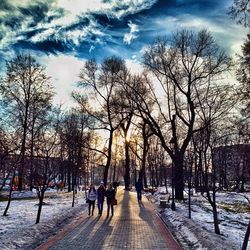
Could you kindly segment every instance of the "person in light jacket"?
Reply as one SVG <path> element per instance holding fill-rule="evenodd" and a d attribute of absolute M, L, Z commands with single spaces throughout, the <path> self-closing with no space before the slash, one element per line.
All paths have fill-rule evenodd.
<path fill-rule="evenodd" d="M 95 207 L 95 201 L 97 198 L 97 192 L 93 183 L 92 185 L 91 183 L 90 188 L 88 192 L 88 196 L 89 210 L 89 216 L 91 212 L 92 216 L 93 216 Z M 91 206 L 92 208 L 92 214 L 91 211 Z"/>
<path fill-rule="evenodd" d="M 109 217 L 110 210 L 111 208 L 111 214 L 113 217 L 114 211 L 114 210 L 112 202 L 114 201 L 115 197 L 115 191 L 111 183 L 110 183 L 107 190 L 106 189 L 106 193 L 105 195 L 107 198 L 107 217 Z"/>

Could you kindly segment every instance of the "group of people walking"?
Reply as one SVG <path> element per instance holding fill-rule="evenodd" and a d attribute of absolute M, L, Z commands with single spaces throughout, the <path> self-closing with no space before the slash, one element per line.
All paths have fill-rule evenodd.
<path fill-rule="evenodd" d="M 114 206 L 116 202 L 115 196 L 116 194 L 116 190 L 111 183 L 109 184 L 107 190 L 105 187 L 103 182 L 101 182 L 100 185 L 96 191 L 94 184 L 91 184 L 88 193 L 87 200 L 89 204 L 89 215 L 92 215 L 93 217 L 95 206 L 95 201 L 97 200 L 98 211 L 100 216 L 102 215 L 103 210 L 103 206 L 105 197 L 106 197 L 107 205 L 107 217 L 109 217 L 110 211 L 111 209 L 111 216 L 113 216 L 114 212 Z"/>

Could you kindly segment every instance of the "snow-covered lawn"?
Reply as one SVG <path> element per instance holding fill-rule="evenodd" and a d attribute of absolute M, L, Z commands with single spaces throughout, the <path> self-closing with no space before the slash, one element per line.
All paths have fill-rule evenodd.
<path fill-rule="evenodd" d="M 43 205 L 41 216 L 39 224 L 35 224 L 38 205 L 38 199 L 32 198 L 13 200 L 8 211 L 8 216 L 2 216 L 6 206 L 7 202 L 0 202 L 0 249 L 28 249 L 31 244 L 35 246 L 43 241 L 51 235 L 55 233 L 62 228 L 62 226 L 68 223 L 86 209 L 85 198 L 84 192 L 78 192 L 75 207 L 72 209 L 72 193 L 62 192 L 57 192 L 52 190 L 46 193 L 46 198 L 44 199 L 45 205 Z M 14 197 L 36 197 L 36 193 L 21 193 L 15 192 Z"/>
<path fill-rule="evenodd" d="M 250 205 L 247 199 L 243 195 L 250 199 L 250 193 L 246 193 L 242 194 L 230 192 L 231 193 L 219 192 L 217 194 L 218 209 L 218 213 L 220 224 L 220 230 L 222 235 L 216 235 L 214 232 L 213 216 L 211 207 L 207 200 L 199 194 L 194 194 L 191 198 L 191 221 L 188 217 L 188 200 L 181 202 L 176 201 L 176 211 L 172 211 L 169 203 L 167 208 L 159 210 L 164 220 L 171 229 L 178 239 L 182 242 L 186 249 L 241 249 L 244 237 L 250 217 Z M 155 193 L 152 200 L 157 204 L 159 204 L 160 197 L 162 197 L 161 191 L 165 191 L 165 188 L 161 189 L 158 189 L 159 191 Z M 247 249 L 250 249 L 250 242 Z"/>

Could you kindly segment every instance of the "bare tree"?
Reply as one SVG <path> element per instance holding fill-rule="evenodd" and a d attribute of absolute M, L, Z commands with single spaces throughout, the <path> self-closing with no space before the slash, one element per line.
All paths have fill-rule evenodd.
<path fill-rule="evenodd" d="M 59 140 L 59 124 L 61 119 L 60 116 L 60 112 L 52 113 L 50 117 L 48 117 L 47 123 L 39 133 L 39 143 L 36 147 L 35 152 L 36 150 L 36 156 L 34 160 L 34 164 L 36 165 L 34 172 L 34 187 L 36 188 L 37 194 L 39 201 L 37 214 L 36 223 L 39 223 L 40 221 L 41 214 L 45 193 L 49 186 L 50 182 L 55 180 L 59 172 L 59 168 L 61 161 L 60 155 Z"/>
<path fill-rule="evenodd" d="M 184 187 L 183 180 L 183 166 L 184 154 L 193 134 L 196 130 L 195 125 L 197 106 L 195 105 L 197 98 L 197 92 L 196 90 L 207 84 L 209 80 L 215 79 L 230 68 L 231 64 L 230 58 L 218 47 L 212 37 L 205 29 L 196 34 L 190 31 L 182 30 L 173 35 L 172 40 L 168 43 L 165 39 L 161 39 L 149 47 L 144 56 L 144 64 L 148 71 L 151 72 L 156 79 L 153 80 L 155 84 L 153 86 L 152 82 L 148 81 L 149 88 L 156 104 L 154 108 L 158 110 L 152 114 L 149 110 L 146 102 L 141 98 L 137 98 L 140 108 L 140 112 L 154 133 L 160 138 L 162 145 L 174 162 L 175 170 L 175 191 L 177 199 L 183 199 L 183 191 Z M 169 142 L 172 136 L 175 149 L 171 150 Z M 159 88 L 165 95 L 158 98 Z"/>
<path fill-rule="evenodd" d="M 214 220 L 215 233 L 220 234 L 219 224 L 216 200 L 216 192 L 221 188 L 217 186 L 217 177 L 218 177 L 216 165 L 214 159 L 214 149 L 218 144 L 218 140 L 221 136 L 223 129 L 226 125 L 225 119 L 231 116 L 230 110 L 231 111 L 238 100 L 238 98 L 234 98 L 235 94 L 233 87 L 228 84 L 217 83 L 216 81 L 212 82 L 209 80 L 208 84 L 197 90 L 197 102 L 196 106 L 198 106 L 197 111 L 197 117 L 196 122 L 200 124 L 201 129 L 195 136 L 197 139 L 193 141 L 196 150 L 199 149 L 198 153 L 199 169 L 202 175 L 202 188 L 205 193 L 204 197 L 208 200 L 212 208 Z"/>
<path fill-rule="evenodd" d="M 129 140 L 126 140 L 127 147 L 124 149 L 130 149 L 134 155 L 138 158 L 141 163 L 140 173 L 139 178 L 144 179 L 144 186 L 147 187 L 146 165 L 146 161 L 147 155 L 149 148 L 148 140 L 153 134 L 151 130 L 146 121 L 145 122 L 140 107 L 144 104 L 139 101 L 142 100 L 148 105 L 145 105 L 149 113 L 152 112 L 153 102 L 151 95 L 146 83 L 148 80 L 147 75 L 143 73 L 142 75 L 135 75 L 129 74 L 127 81 L 123 82 L 122 89 L 122 94 L 123 98 L 121 98 L 119 107 L 120 106 L 124 108 L 117 113 L 121 112 L 124 118 L 125 113 L 129 119 L 133 117 L 135 119 L 131 119 L 131 126 L 126 128 L 130 130 L 130 136 Z M 137 146 L 142 149 L 141 156 L 137 151 Z M 142 138 L 138 141 L 136 138 L 134 142 L 133 137 L 138 138 Z M 126 139 L 128 131 L 124 134 Z M 131 144 L 136 143 L 136 148 Z M 128 169 L 126 174 L 129 174 Z M 135 128 L 133 134 L 133 128 Z M 123 119 L 126 121 L 126 118 Z M 139 143 L 142 142 L 142 145 Z"/>
<path fill-rule="evenodd" d="M 148 187 L 147 182 L 146 167 L 147 157 L 150 145 L 149 146 L 150 142 L 149 139 L 153 134 L 148 126 L 146 122 L 143 122 L 142 127 L 142 132 L 143 144 L 142 159 L 141 173 L 140 171 L 141 176 L 139 176 L 143 179 L 144 183 L 144 187 L 146 188 Z"/>
<path fill-rule="evenodd" d="M 240 67 L 238 68 L 237 75 L 239 82 L 242 84 L 243 90 L 241 93 L 242 98 L 242 102 L 244 106 L 242 110 L 242 118 L 239 122 L 241 126 L 241 131 L 247 131 L 247 135 L 249 136 L 249 122 L 250 104 L 249 100 L 250 94 L 250 34 L 247 35 L 247 40 L 242 47 L 243 56 L 240 57 Z M 250 27 L 249 17 L 250 7 L 250 0 L 234 0 L 234 2 L 230 9 L 229 13 L 233 19 L 235 19 L 237 23 L 246 27 Z M 246 232 L 242 249 L 243 250 L 247 248 L 248 241 L 250 233 L 250 221 Z M 245 135 L 242 132 L 241 135 Z"/>
<path fill-rule="evenodd" d="M 117 130 L 120 125 L 121 121 L 117 121 L 116 117 L 116 113 L 114 111 L 114 107 L 112 104 L 112 97 L 117 87 L 120 86 L 121 81 L 127 74 L 127 70 L 124 62 L 120 59 L 115 57 L 111 57 L 104 60 L 100 67 L 98 67 L 97 63 L 93 61 L 88 61 L 85 65 L 80 74 L 80 86 L 92 91 L 91 100 L 92 104 L 95 108 L 90 109 L 89 104 L 86 104 L 85 111 L 95 120 L 96 124 L 92 129 L 96 129 L 105 130 L 108 132 L 108 144 L 106 153 L 100 150 L 98 151 L 106 156 L 106 161 L 104 169 L 104 182 L 106 186 L 109 168 L 111 163 L 112 155 L 112 148 L 114 131 Z"/>
<path fill-rule="evenodd" d="M 249 142 L 249 138 L 250 132 L 249 133 L 250 111 L 250 33 L 249 35 L 248 33 L 247 38 L 242 47 L 242 56 L 239 56 L 239 66 L 236 72 L 236 76 L 238 81 L 239 81 L 240 85 L 238 88 L 237 94 L 239 95 L 240 99 L 240 105 L 239 109 L 240 111 L 240 115 L 236 122 L 239 131 L 239 135 L 243 138 L 248 138 L 248 142 Z"/>
<path fill-rule="evenodd" d="M 6 77 L 2 78 L 0 87 L 3 99 L 7 107 L 6 111 L 9 112 L 5 115 L 9 120 L 9 126 L 15 129 L 21 136 L 20 140 L 18 165 L 19 183 L 19 190 L 23 189 L 23 182 L 25 167 L 25 157 L 27 154 L 27 150 L 30 131 L 33 138 L 34 127 L 39 115 L 45 110 L 51 101 L 53 95 L 51 86 L 49 81 L 49 77 L 46 76 L 44 69 L 41 65 L 37 63 L 35 59 L 29 55 L 21 54 L 16 57 L 12 60 L 6 62 Z M 30 152 L 32 152 L 33 145 Z"/>
<path fill-rule="evenodd" d="M 67 176 L 68 192 L 74 191 L 73 192 L 72 207 L 74 207 L 75 201 L 75 195 L 77 188 L 77 180 L 79 176 L 80 172 L 84 164 L 84 147 L 86 147 L 86 138 L 89 136 L 87 131 L 84 132 L 88 125 L 88 118 L 84 112 L 83 113 L 80 106 L 78 109 L 74 108 L 70 110 L 67 114 L 65 114 L 62 122 L 60 125 L 60 144 L 64 144 L 64 152 L 65 150 L 64 156 L 66 164 L 67 172 Z"/>
<path fill-rule="evenodd" d="M 236 20 L 237 23 L 244 26 L 245 27 L 249 27 L 250 25 L 249 20 L 250 4 L 250 0 L 234 0 L 234 2 L 232 6 L 230 7 L 229 12 L 228 14 L 231 15 L 232 18 Z"/>
<path fill-rule="evenodd" d="M 7 178 L 8 179 L 10 180 L 9 187 L 8 201 L 6 207 L 4 211 L 3 216 L 7 216 L 8 210 L 10 206 L 12 196 L 12 192 L 14 187 L 17 183 L 15 183 L 16 178 L 17 158 L 17 150 L 18 148 L 15 142 L 16 138 L 15 133 L 7 133 L 2 127 L 1 129 L 0 136 L 1 134 L 0 143 L 0 176 L 2 177 L 3 181 L 3 182 L 0 187 L 0 191 L 2 190 L 6 183 Z"/>
<path fill-rule="evenodd" d="M 165 183 L 164 183 L 166 186 L 166 177 L 164 172 L 165 168 L 165 158 L 166 154 L 164 149 L 162 147 L 160 141 L 158 137 L 153 137 L 152 135 L 149 140 L 149 148 L 147 156 L 148 166 L 150 174 L 150 182 L 152 187 L 162 186 L 163 177 L 165 179 Z"/>
<path fill-rule="evenodd" d="M 0 192 L 6 184 L 6 180 L 14 174 L 14 161 L 13 157 L 16 152 L 16 151 L 15 138 L 12 133 L 7 133 L 3 126 L 0 129 L 0 177 L 1 177 L 3 181 L 0 186 Z"/>
<path fill-rule="evenodd" d="M 112 98 L 112 103 L 113 111 L 117 114 L 115 118 L 120 126 L 119 128 L 121 132 L 124 139 L 124 152 L 125 166 L 124 177 L 125 189 L 129 191 L 130 185 L 130 142 L 131 138 L 129 137 L 134 136 L 130 133 L 133 123 L 133 119 L 135 114 L 136 108 L 136 106 L 131 97 L 130 99 L 131 93 L 131 88 L 128 86 L 130 81 L 133 79 L 130 75 L 130 74 L 126 72 L 126 75 L 120 79 L 121 82 L 119 87 L 116 89 L 114 94 Z"/>
<path fill-rule="evenodd" d="M 42 126 L 43 122 L 44 116 L 49 109 L 53 94 L 49 79 L 46 75 L 42 66 L 36 62 L 34 58 L 29 55 L 23 55 L 19 55 L 12 60 L 6 62 L 6 76 L 0 80 L 0 88 L 5 106 L 4 113 L 5 111 L 5 123 L 8 124 L 8 133 L 17 135 L 16 138 L 16 142 L 12 144 L 17 146 L 13 157 L 14 159 L 12 171 L 12 181 L 10 187 L 9 200 L 6 208 L 4 214 L 7 214 L 11 199 L 12 186 L 16 172 L 18 170 L 18 186 L 20 191 L 24 185 L 24 179 L 27 175 L 28 171 L 26 165 L 28 162 L 29 154 L 27 149 L 29 141 L 32 137 L 31 150 L 31 154 L 33 159 L 34 139 L 34 128 Z M 33 174 L 31 170 L 31 175 Z"/>

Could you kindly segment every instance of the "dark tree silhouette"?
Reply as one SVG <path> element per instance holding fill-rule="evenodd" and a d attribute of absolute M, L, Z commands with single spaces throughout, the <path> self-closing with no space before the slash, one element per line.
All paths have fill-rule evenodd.
<path fill-rule="evenodd" d="M 46 76 L 44 67 L 37 63 L 35 59 L 29 55 L 22 54 L 17 56 L 12 60 L 6 62 L 6 77 L 2 78 L 0 87 L 3 99 L 6 105 L 6 109 L 7 113 L 6 116 L 9 120 L 9 124 L 20 134 L 20 152 L 18 161 L 19 187 L 20 191 L 23 187 L 23 180 L 25 173 L 25 157 L 27 154 L 28 142 L 31 136 L 31 145 L 30 143 L 31 154 L 33 154 L 34 138 L 34 130 L 37 124 L 37 122 L 44 114 L 50 104 L 53 95 L 52 88 L 49 81 L 49 77 Z"/>
<path fill-rule="evenodd" d="M 249 20 L 250 4 L 250 0 L 234 0 L 233 5 L 230 7 L 229 12 L 229 16 L 230 14 L 232 18 L 236 20 L 237 23 L 244 26 L 245 27 L 249 27 L 250 25 Z"/>
<path fill-rule="evenodd" d="M 140 111 L 145 120 L 151 128 L 152 132 L 160 138 L 163 147 L 171 157 L 174 163 L 175 173 L 175 190 L 177 199 L 183 199 L 183 191 L 184 187 L 183 180 L 183 166 L 184 154 L 193 134 L 196 130 L 195 123 L 197 112 L 197 90 L 205 85 L 211 80 L 230 69 L 231 63 L 230 59 L 217 45 L 210 34 L 205 29 L 196 34 L 189 31 L 183 30 L 173 35 L 172 40 L 168 41 L 164 39 L 160 39 L 155 43 L 149 47 L 144 56 L 144 63 L 147 70 L 153 74 L 158 81 L 153 80 L 155 84 L 148 82 L 149 88 L 156 103 L 155 108 L 159 109 L 154 115 L 148 109 L 147 103 L 141 98 L 137 98 L 137 102 L 140 103 Z M 160 87 L 165 97 L 157 98 L 157 91 L 158 93 Z M 174 149 L 172 150 L 169 143 L 171 136 L 174 143 Z M 158 90 L 155 89 L 157 85 Z"/>
<path fill-rule="evenodd" d="M 85 63 L 85 65 L 80 74 L 80 86 L 92 91 L 92 95 L 90 97 L 89 103 L 86 103 L 85 110 L 88 114 L 94 120 L 96 124 L 92 129 L 97 129 L 104 130 L 108 131 L 108 144 L 106 152 L 98 149 L 98 152 L 102 153 L 106 158 L 106 162 L 104 168 L 104 182 L 106 186 L 109 168 L 111 163 L 112 156 L 112 152 L 113 136 L 115 131 L 119 128 L 121 121 L 115 119 L 117 114 L 112 103 L 112 97 L 115 93 L 115 89 L 118 88 L 123 80 L 127 75 L 127 70 L 124 61 L 119 58 L 115 57 L 111 57 L 104 60 L 100 67 L 98 67 L 97 63 L 93 60 Z M 91 102 L 96 106 L 91 108 L 89 104 Z"/>

